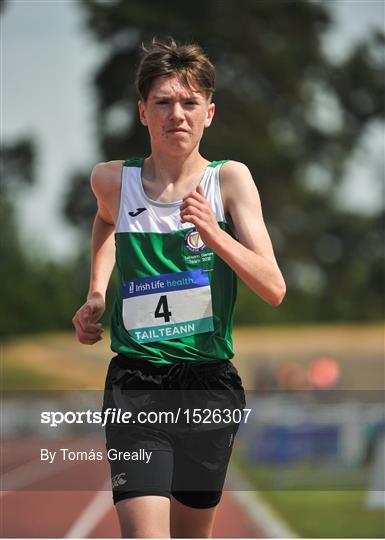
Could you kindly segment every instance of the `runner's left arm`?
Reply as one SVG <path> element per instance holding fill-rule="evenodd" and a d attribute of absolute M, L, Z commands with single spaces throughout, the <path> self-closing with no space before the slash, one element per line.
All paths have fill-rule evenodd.
<path fill-rule="evenodd" d="M 190 222 L 195 225 L 200 234 L 202 241 L 227 263 L 254 293 L 273 306 L 278 306 L 282 301 L 286 291 L 285 283 L 274 254 L 270 238 L 264 222 L 259 194 L 248 168 L 241 163 L 230 161 L 222 166 L 221 173 L 221 190 L 225 209 L 230 217 L 236 233 L 237 240 L 220 228 L 217 222 L 216 217 L 200 186 L 196 190 L 185 197 L 181 209 L 181 222 Z"/>

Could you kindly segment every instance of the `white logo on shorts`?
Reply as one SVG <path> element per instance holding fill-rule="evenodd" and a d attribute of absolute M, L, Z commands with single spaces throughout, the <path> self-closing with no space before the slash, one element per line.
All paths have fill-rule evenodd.
<path fill-rule="evenodd" d="M 125 477 L 125 473 L 121 473 L 112 477 L 111 482 L 112 480 L 112 488 L 118 487 L 127 483 L 127 480 L 122 477 Z"/>

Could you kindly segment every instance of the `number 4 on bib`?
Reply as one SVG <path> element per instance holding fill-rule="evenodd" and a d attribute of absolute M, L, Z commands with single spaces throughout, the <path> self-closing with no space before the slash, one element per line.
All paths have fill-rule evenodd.
<path fill-rule="evenodd" d="M 158 318 L 164 318 L 165 322 L 169 322 L 172 314 L 168 309 L 167 297 L 166 295 L 162 295 L 159 300 L 159 302 L 156 308 L 155 313 L 155 317 Z M 160 310 L 163 308 L 163 311 Z"/>

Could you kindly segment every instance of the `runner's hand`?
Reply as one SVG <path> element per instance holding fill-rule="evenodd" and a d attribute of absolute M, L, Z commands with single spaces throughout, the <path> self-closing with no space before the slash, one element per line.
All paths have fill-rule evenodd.
<path fill-rule="evenodd" d="M 193 224 L 199 233 L 202 241 L 209 247 L 213 245 L 222 231 L 219 226 L 215 215 L 208 200 L 205 198 L 203 189 L 199 185 L 194 192 L 192 192 L 183 198 L 183 202 L 180 208 L 181 223 L 185 223 L 188 222 Z"/>
<path fill-rule="evenodd" d="M 102 338 L 103 329 L 102 324 L 97 322 L 102 316 L 105 310 L 105 303 L 102 295 L 98 294 L 88 299 L 86 303 L 81 306 L 75 314 L 72 321 L 76 331 L 77 337 L 80 343 L 91 345 L 103 339 Z"/>

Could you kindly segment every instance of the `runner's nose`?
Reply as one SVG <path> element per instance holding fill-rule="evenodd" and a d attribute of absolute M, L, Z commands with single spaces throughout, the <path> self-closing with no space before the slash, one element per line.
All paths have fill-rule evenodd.
<path fill-rule="evenodd" d="M 183 107 L 177 102 L 172 105 L 170 114 L 174 121 L 177 120 L 181 120 L 184 118 L 184 114 Z"/>

